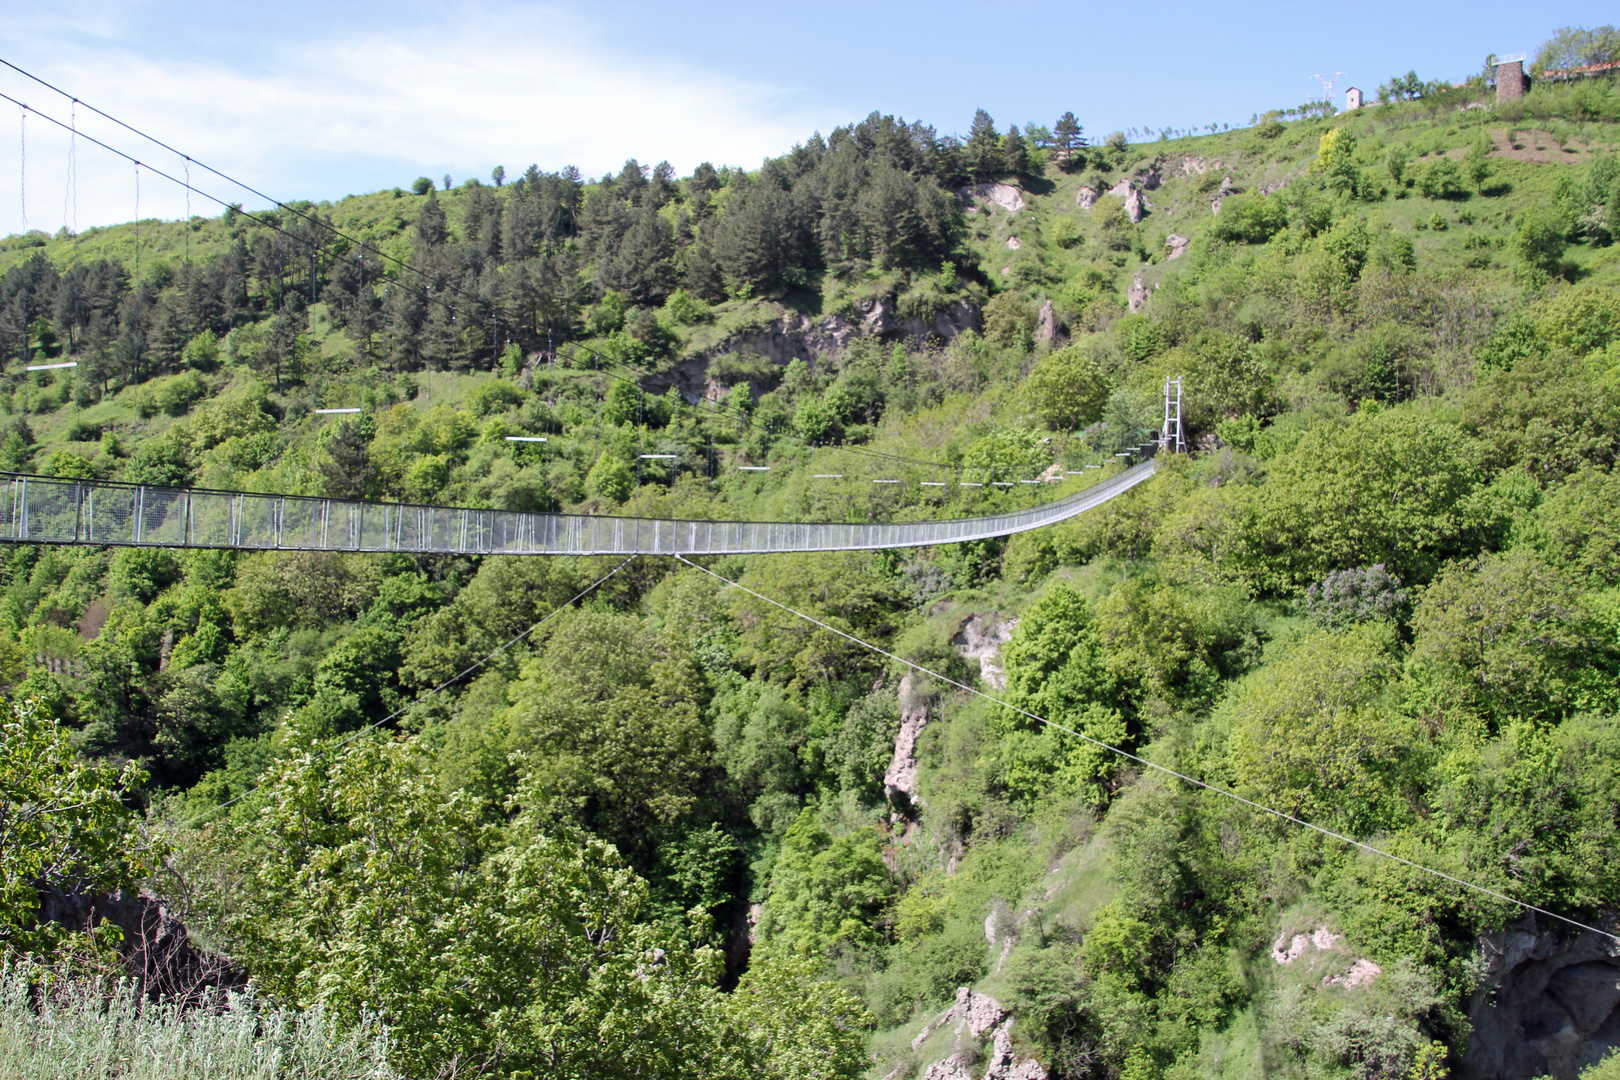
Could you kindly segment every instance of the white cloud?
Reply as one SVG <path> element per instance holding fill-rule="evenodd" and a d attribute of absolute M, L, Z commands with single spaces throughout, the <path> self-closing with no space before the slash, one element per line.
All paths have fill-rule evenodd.
<path fill-rule="evenodd" d="M 629 154 L 649 165 L 667 157 L 683 173 L 701 161 L 753 165 L 838 119 L 792 89 L 738 80 L 721 73 L 626 56 L 568 15 L 528 7 L 521 10 L 463 9 L 397 30 L 372 30 L 349 37 L 313 30 L 308 40 L 276 35 L 240 54 L 215 54 L 176 46 L 153 56 L 149 40 L 105 13 L 72 22 L 40 20 L 0 44 L 0 55 L 203 161 L 280 198 L 327 198 L 409 182 L 418 173 L 486 176 L 496 162 L 515 173 L 534 161 L 549 170 L 573 163 L 592 175 L 617 168 Z M 53 231 L 63 223 L 68 138 L 36 116 L 28 121 L 28 225 Z M 81 142 L 78 155 L 79 226 L 129 220 L 134 212 L 133 167 Z M 178 176 L 184 162 L 80 110 L 80 129 Z M 9 72 L 0 77 L 0 90 L 66 121 L 69 102 Z M 142 182 L 141 215 L 179 217 L 184 211 L 183 194 L 150 176 Z M 4 197 L 11 184 L 0 182 L 0 234 L 21 227 L 20 199 Z M 19 176 L 19 140 L 0 137 L 0 178 Z M 244 197 L 195 167 L 192 182 L 224 198 Z M 218 210 L 193 197 L 194 213 Z"/>

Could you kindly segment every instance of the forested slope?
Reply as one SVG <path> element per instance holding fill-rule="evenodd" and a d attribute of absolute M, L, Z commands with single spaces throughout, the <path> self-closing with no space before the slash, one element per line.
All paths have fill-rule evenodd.
<path fill-rule="evenodd" d="M 1603 78 L 1538 86 L 1520 103 L 1416 79 L 1390 104 L 1194 137 L 1082 146 L 1069 124 L 1003 133 L 982 113 L 964 144 L 878 114 L 751 169 L 640 167 L 590 182 L 568 169 L 181 222 L 150 222 L 0 244 L 1 469 L 243 490 L 658 516 L 855 521 L 978 513 L 1055 497 L 1160 424 L 1164 378 L 1183 378 L 1190 449 L 1132 494 L 1051 530 L 943 549 L 719 560 L 709 573 L 667 562 L 21 548 L 0 553 L 0 676 L 14 705 L 0 771 L 15 804 L 92 807 L 73 828 L 0 821 L 39 855 L 0 879 L 0 937 L 8 953 L 83 972 L 118 946 L 30 921 L 37 881 L 70 890 L 146 883 L 183 915 L 197 943 L 228 952 L 273 1003 L 387 1026 L 391 1066 L 410 1076 L 486 1068 L 498 1075 L 855 1076 L 940 1076 L 1575 1076 L 1620 1040 L 1614 942 L 1424 872 L 1415 863 L 1610 931 L 1620 902 L 1620 527 L 1614 523 L 1620 438 L 1620 91 Z M 762 595 L 1017 708 L 991 703 L 760 600 Z M 1255 803 L 1402 856 L 1394 863 L 1256 809 Z M 1197 789 L 1099 746 L 1101 742 L 1218 787 Z"/>

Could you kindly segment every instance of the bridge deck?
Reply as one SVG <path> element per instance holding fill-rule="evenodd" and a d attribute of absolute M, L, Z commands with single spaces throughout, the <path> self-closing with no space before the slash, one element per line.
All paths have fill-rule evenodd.
<path fill-rule="evenodd" d="M 6 499 L 0 502 L 0 542 L 128 546 L 384 552 L 546 555 L 652 554 L 716 555 L 912 547 L 983 539 L 1035 529 L 1073 517 L 1118 496 L 1153 475 L 1156 465 L 1150 458 L 1078 493 L 1050 503 L 1004 514 L 941 521 L 894 523 L 810 523 L 680 520 L 501 511 L 175 488 L 0 473 Z"/>

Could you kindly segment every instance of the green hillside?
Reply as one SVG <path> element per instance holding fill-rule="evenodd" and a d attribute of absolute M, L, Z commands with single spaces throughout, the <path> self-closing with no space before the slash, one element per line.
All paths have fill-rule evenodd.
<path fill-rule="evenodd" d="M 1409 85 L 1410 99 L 1197 136 L 1083 144 L 1067 125 L 1004 133 L 982 112 L 965 142 L 877 113 L 752 169 L 641 167 L 589 181 L 570 169 L 244 213 L 0 241 L 0 471 L 523 510 L 751 520 L 920 520 L 1028 506 L 1079 489 L 1160 426 L 1166 377 L 1184 380 L 1187 454 L 1166 453 L 1154 481 L 1063 525 L 1002 540 L 907 551 L 721 558 L 704 571 L 667 560 L 479 558 L 16 547 L 0 554 L 0 678 L 15 709 L 0 746 L 8 806 L 62 806 L 61 825 L 0 818 L 0 948 L 68 978 L 116 968 L 118 943 L 33 918 L 39 889 L 146 885 L 184 919 L 197 948 L 228 953 L 274 1009 L 353 1031 L 332 1074 L 361 1075 L 381 1056 L 401 1075 L 1027 1077 L 1605 1077 L 1620 1031 L 1613 941 L 1620 904 L 1620 538 L 1611 508 L 1620 496 L 1620 87 L 1601 77 L 1549 82 L 1500 107 L 1485 83 Z M 27 1075 L 48 1056 L 15 1011 L 0 1015 L 0 1076 Z M 392 1042 L 365 1056 L 374 1021 Z"/>

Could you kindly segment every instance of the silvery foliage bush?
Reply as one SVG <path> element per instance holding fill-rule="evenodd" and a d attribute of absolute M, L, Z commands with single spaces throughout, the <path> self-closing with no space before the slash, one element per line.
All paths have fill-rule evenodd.
<path fill-rule="evenodd" d="M 303 1012 L 267 1004 L 250 992 L 224 995 L 198 1006 L 148 1002 L 131 981 L 63 980 L 37 969 L 9 966 L 0 969 L 0 1077 L 28 1077 L 32 1080 L 184 1080 L 205 1076 L 212 1080 L 394 1080 L 399 1076 L 387 1063 L 388 1039 L 383 1027 L 369 1020 L 348 1031 L 338 1028 L 318 1007 Z"/>
<path fill-rule="evenodd" d="M 1309 585 L 1305 604 L 1311 618 L 1332 630 L 1369 621 L 1402 618 L 1410 611 L 1410 595 L 1404 591 L 1400 579 L 1387 571 L 1384 563 L 1366 567 L 1354 568 L 1331 573 L 1320 582 Z"/>

